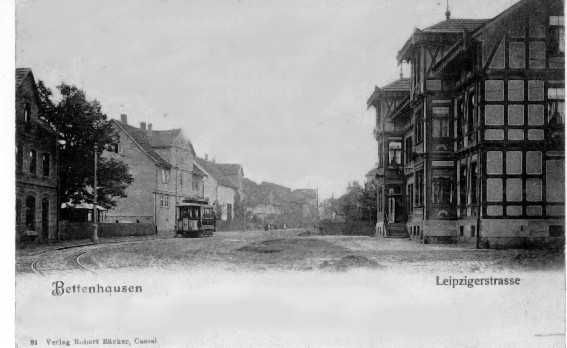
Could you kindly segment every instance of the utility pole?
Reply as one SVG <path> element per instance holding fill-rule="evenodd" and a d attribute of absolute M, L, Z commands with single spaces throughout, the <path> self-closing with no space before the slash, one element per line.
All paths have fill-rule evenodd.
<path fill-rule="evenodd" d="M 100 242 L 99 241 L 98 235 L 97 212 L 97 147 L 98 146 L 94 145 L 94 174 L 93 195 L 94 193 L 93 202 L 93 234 L 91 240 L 96 243 Z"/>

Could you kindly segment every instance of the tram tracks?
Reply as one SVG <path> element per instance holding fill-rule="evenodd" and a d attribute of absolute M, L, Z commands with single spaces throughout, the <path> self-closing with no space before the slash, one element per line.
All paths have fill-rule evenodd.
<path fill-rule="evenodd" d="M 73 246 L 67 246 L 43 252 L 41 257 L 37 258 L 31 263 L 30 268 L 34 274 L 45 277 L 46 275 L 45 271 L 56 270 L 62 270 L 57 268 L 47 270 L 41 267 L 43 261 L 54 257 L 54 254 L 59 253 L 64 253 L 67 251 L 71 251 L 71 255 L 59 255 L 60 258 L 65 261 L 66 266 L 71 265 L 71 270 L 76 270 L 87 271 L 93 274 L 99 275 L 102 273 L 89 266 L 86 260 L 89 254 L 102 249 L 110 247 L 118 247 L 124 245 L 137 244 L 149 242 L 148 240 L 142 240 L 138 241 L 118 242 L 92 243 Z M 78 253 L 73 253 L 74 249 L 80 249 Z M 83 250 L 83 248 L 90 248 L 87 250 Z M 162 240 L 167 238 L 158 238 Z"/>

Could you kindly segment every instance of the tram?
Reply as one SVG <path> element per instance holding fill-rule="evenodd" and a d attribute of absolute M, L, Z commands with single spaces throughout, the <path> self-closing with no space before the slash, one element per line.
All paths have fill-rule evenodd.
<path fill-rule="evenodd" d="M 204 200 L 191 200 L 186 199 L 176 205 L 177 212 L 176 237 L 197 237 L 212 236 L 216 229 L 216 220 L 214 212 L 214 207 L 208 204 L 208 201 Z"/>

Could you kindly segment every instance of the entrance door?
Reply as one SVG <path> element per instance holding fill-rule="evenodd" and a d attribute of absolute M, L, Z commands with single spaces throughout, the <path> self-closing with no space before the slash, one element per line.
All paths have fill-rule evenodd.
<path fill-rule="evenodd" d="M 49 236 L 49 202 L 48 198 L 43 198 L 42 201 L 42 234 L 43 240 L 47 240 Z"/>

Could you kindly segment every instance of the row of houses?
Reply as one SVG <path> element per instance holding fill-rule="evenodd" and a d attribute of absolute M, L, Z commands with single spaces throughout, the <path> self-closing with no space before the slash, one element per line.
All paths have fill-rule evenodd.
<path fill-rule="evenodd" d="M 205 200 L 216 207 L 219 213 L 216 219 L 228 221 L 233 220 L 235 200 L 242 196 L 243 169 L 240 164 L 225 164 L 198 157 L 190 140 L 185 137 L 181 129 L 154 130 L 151 123 L 141 122 L 139 128 L 128 124 L 127 115 L 123 114 L 118 121 L 113 118 L 110 122 L 119 137 L 119 145 L 112 151 L 103 152 L 103 156 L 116 158 L 127 164 L 134 181 L 126 190 L 126 198 L 118 198 L 116 207 L 107 211 L 101 206 L 100 223 L 153 223 L 159 232 L 173 230 L 175 225 L 176 204 L 187 199 Z M 59 221 L 63 219 L 74 221 L 92 221 L 91 204 L 72 205 L 59 201 L 58 158 L 59 144 L 57 134 L 38 118 L 40 102 L 37 86 L 31 68 L 17 68 L 16 76 L 16 238 L 20 240 L 28 237 L 42 241 L 58 238 Z"/>
<path fill-rule="evenodd" d="M 564 218 L 565 202 L 564 189 L 565 66 L 564 9 L 562 0 L 522 0 L 492 19 L 453 19 L 448 8 L 445 20 L 422 30 L 416 29 L 397 54 L 398 63 L 410 65 L 410 77 L 397 80 L 381 88 L 376 87 L 366 104 L 376 110 L 375 136 L 378 156 L 377 166 L 367 174 L 377 189 L 377 215 L 376 234 L 385 237 L 408 237 L 417 242 L 428 243 L 459 242 L 472 243 L 482 247 L 521 246 L 553 243 L 564 240 Z"/>
<path fill-rule="evenodd" d="M 319 218 L 318 209 L 318 194 L 316 189 L 292 189 L 281 185 L 264 181 L 259 184 L 251 180 L 245 178 L 243 184 L 247 222 L 251 225 L 257 227 L 271 226 L 291 228 L 316 224 Z"/>

